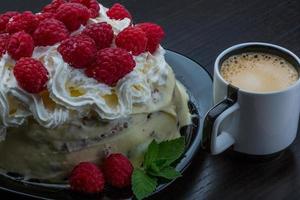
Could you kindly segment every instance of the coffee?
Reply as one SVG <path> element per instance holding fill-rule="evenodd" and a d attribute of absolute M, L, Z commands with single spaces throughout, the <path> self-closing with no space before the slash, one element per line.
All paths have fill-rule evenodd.
<path fill-rule="evenodd" d="M 271 92 L 283 90 L 293 84 L 298 80 L 299 76 L 298 72 L 295 67 L 283 58 L 278 56 L 265 53 L 256 53 L 250 52 L 232 56 L 225 60 L 222 64 L 220 72 L 223 78 L 229 83 L 237 87 L 246 91 L 257 92 Z"/>

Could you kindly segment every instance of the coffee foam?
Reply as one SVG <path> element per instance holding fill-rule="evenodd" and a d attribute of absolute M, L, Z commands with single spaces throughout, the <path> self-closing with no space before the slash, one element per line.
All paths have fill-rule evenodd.
<path fill-rule="evenodd" d="M 264 53 L 244 53 L 236 55 L 230 57 L 223 62 L 221 68 L 221 74 L 224 79 L 229 83 L 237 87 L 246 91 L 259 92 L 270 92 L 279 91 L 284 89 L 295 83 L 298 79 L 299 75 L 297 71 L 289 62 L 282 58 L 278 56 Z"/>

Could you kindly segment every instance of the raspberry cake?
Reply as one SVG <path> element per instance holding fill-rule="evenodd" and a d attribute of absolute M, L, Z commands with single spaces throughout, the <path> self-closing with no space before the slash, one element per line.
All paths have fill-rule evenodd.
<path fill-rule="evenodd" d="M 133 24 L 131 14 L 119 3 L 107 9 L 95 0 L 55 0 L 39 13 L 35 14 L 29 11 L 23 12 L 8 12 L 0 15 L 0 73 L 0 100 L 1 118 L 0 167 L 3 172 L 11 172 L 21 174 L 28 178 L 59 182 L 69 175 L 73 167 L 83 161 L 101 164 L 104 158 L 111 153 L 121 153 L 127 156 L 134 166 L 140 165 L 146 148 L 152 140 L 163 141 L 179 137 L 179 128 L 191 124 L 191 116 L 187 105 L 189 98 L 184 87 L 176 80 L 172 70 L 165 60 L 165 51 L 159 44 L 164 36 L 163 28 L 153 23 Z"/>

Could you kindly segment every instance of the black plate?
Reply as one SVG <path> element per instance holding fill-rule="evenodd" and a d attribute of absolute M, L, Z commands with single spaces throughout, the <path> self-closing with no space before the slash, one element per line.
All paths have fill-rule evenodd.
<path fill-rule="evenodd" d="M 212 105 L 212 78 L 206 70 L 194 61 L 178 53 L 168 50 L 166 54 L 166 59 L 175 72 L 177 78 L 188 90 L 191 100 L 189 103 L 190 110 L 195 116 L 193 119 L 193 125 L 181 128 L 181 133 L 186 139 L 187 147 L 186 145 L 186 150 L 183 156 L 178 162 L 176 166 L 177 170 L 183 173 L 189 165 L 199 149 L 201 144 L 203 119 L 205 114 Z M 2 176 L 0 176 L 0 190 L 13 194 L 17 197 L 28 197 L 42 199 L 62 199 L 66 200 L 77 199 L 102 199 L 103 195 L 91 196 L 87 197 L 70 191 L 64 187 L 47 187 L 49 186 L 35 183 L 26 183 L 22 182 L 22 177 L 16 177 L 16 174 L 14 179 Z M 132 194 L 131 194 L 130 190 L 115 190 L 108 187 L 104 193 L 107 197 L 118 198 L 130 198 Z M 160 184 L 156 191 L 152 194 L 157 194 L 173 182 L 168 183 Z"/>

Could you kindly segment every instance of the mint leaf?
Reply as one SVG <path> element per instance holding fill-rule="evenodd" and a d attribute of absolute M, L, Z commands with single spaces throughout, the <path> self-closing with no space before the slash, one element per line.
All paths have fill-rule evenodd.
<path fill-rule="evenodd" d="M 182 137 L 176 139 L 168 141 L 165 141 L 158 144 L 159 148 L 159 150 L 157 158 L 155 161 L 156 166 L 157 166 L 161 169 L 167 166 L 168 166 L 178 159 L 182 154 L 184 152 L 185 146 L 185 139 Z"/>
<path fill-rule="evenodd" d="M 154 162 L 157 157 L 159 149 L 158 143 L 154 140 L 150 143 L 150 144 L 146 153 L 144 157 L 144 165 L 145 169 L 151 168 L 151 164 Z"/>
<path fill-rule="evenodd" d="M 144 157 L 143 168 L 135 168 L 132 177 L 132 190 L 134 194 L 138 200 L 142 199 L 148 196 L 153 192 L 154 192 L 158 184 L 157 179 L 160 178 L 172 180 L 182 175 L 174 169 L 174 168 L 170 166 L 173 162 L 180 158 L 180 157 L 184 151 L 185 147 L 185 139 L 182 137 L 176 139 L 159 143 L 154 140 L 151 142 L 146 153 Z"/>
<path fill-rule="evenodd" d="M 164 168 L 158 172 L 153 172 L 149 171 L 148 173 L 153 176 L 157 177 L 161 177 L 167 179 L 172 180 L 181 176 L 181 173 L 177 171 L 172 167 L 169 166 Z"/>
<path fill-rule="evenodd" d="M 143 170 L 139 169 L 135 169 L 133 172 L 132 177 L 132 190 L 137 199 L 140 200 L 148 196 L 153 192 L 154 192 L 157 186 L 157 182 L 156 178 L 153 178 L 147 175 Z"/>

